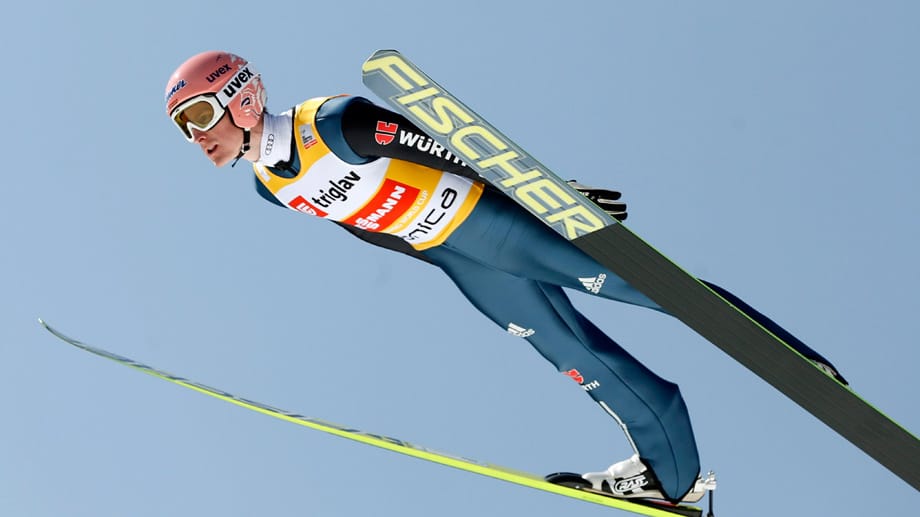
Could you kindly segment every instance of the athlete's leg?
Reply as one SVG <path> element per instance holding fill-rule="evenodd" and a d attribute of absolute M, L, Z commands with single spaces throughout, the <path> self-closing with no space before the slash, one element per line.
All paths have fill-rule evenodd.
<path fill-rule="evenodd" d="M 487 190 L 469 218 L 454 232 L 442 246 L 511 274 L 550 284 L 574 289 L 630 304 L 661 310 L 657 304 L 622 279 L 618 275 L 606 268 L 502 194 Z"/>
<path fill-rule="evenodd" d="M 707 286 L 766 329 L 781 339 L 807 359 L 814 361 L 831 369 L 831 374 L 843 383 L 847 384 L 846 380 L 841 376 L 833 364 L 816 351 L 807 345 L 775 322 L 752 307 L 732 293 L 721 287 L 704 280 L 700 280 Z"/>
<path fill-rule="evenodd" d="M 471 216 L 444 245 L 510 273 L 545 283 L 571 288 L 606 298 L 663 311 L 658 305 L 554 231 L 502 195 L 493 193 L 484 197 Z M 704 281 L 704 283 L 755 321 L 776 335 L 805 357 L 828 366 L 841 382 L 846 382 L 827 359 L 770 319 L 724 288 Z"/>
<path fill-rule="evenodd" d="M 511 275 L 484 265 L 444 247 L 438 247 L 424 252 L 432 261 L 441 267 L 475 306 L 501 327 L 525 338 L 560 371 L 575 379 L 622 427 L 635 448 L 656 474 L 667 497 L 679 498 L 692 487 L 699 473 L 699 460 L 687 409 L 676 385 L 660 378 L 631 356 L 574 308 L 561 288 Z"/>

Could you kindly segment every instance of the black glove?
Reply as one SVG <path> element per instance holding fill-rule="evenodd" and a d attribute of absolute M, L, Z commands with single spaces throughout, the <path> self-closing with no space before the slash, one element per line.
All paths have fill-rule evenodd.
<path fill-rule="evenodd" d="M 624 221 L 627 217 L 627 208 L 625 202 L 618 201 L 621 196 L 620 192 L 612 190 L 592 187 L 580 184 L 575 180 L 569 180 L 567 183 L 591 200 L 612 217 L 620 221 Z"/>

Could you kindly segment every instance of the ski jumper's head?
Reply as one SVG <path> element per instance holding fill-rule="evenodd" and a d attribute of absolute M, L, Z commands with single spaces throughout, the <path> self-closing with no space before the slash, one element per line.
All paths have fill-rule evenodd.
<path fill-rule="evenodd" d="M 267 96 L 260 75 L 248 61 L 231 53 L 222 51 L 208 51 L 193 56 L 180 65 L 170 77 L 165 90 L 166 113 L 188 141 L 198 143 L 208 158 L 218 166 L 224 165 L 231 160 L 240 158 L 250 150 L 250 130 L 261 123 Z"/>

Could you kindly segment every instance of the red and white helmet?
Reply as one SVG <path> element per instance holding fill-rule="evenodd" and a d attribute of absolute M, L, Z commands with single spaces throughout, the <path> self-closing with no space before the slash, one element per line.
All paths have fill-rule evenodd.
<path fill-rule="evenodd" d="M 234 125 L 248 131 L 258 123 L 262 115 L 267 96 L 259 74 L 248 61 L 231 53 L 222 51 L 208 51 L 193 56 L 180 65 L 171 76 L 165 90 L 166 112 L 183 133 L 188 140 L 192 142 L 191 127 L 206 131 L 218 123 L 225 111 L 229 111 Z"/>

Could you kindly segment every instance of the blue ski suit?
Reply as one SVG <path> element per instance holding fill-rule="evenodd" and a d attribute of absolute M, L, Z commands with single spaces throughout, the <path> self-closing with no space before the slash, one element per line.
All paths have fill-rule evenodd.
<path fill-rule="evenodd" d="M 306 171 L 304 150 L 318 137 L 340 161 L 356 166 L 351 179 L 363 174 L 359 167 L 381 160 L 403 161 L 469 178 L 483 191 L 469 213 L 434 246 L 413 246 L 411 237 L 368 231 L 340 218 L 338 224 L 363 240 L 419 258 L 442 269 L 473 305 L 505 331 L 525 339 L 560 372 L 574 379 L 619 425 L 634 448 L 656 476 L 665 495 L 676 502 L 692 488 L 701 468 L 688 410 L 677 386 L 657 376 L 573 307 L 563 288 L 664 312 L 654 302 L 546 226 L 501 193 L 485 184 L 477 175 L 403 117 L 359 97 L 342 97 L 320 100 L 305 125 L 297 126 L 300 105 L 293 110 L 294 126 L 278 126 L 292 132 L 290 156 L 268 167 L 255 164 L 257 192 L 270 202 L 289 208 L 295 208 L 270 181 L 280 178 L 291 181 Z M 799 350 L 804 356 L 828 363 L 813 350 L 729 292 L 710 284 L 713 289 Z M 302 196 L 296 197 L 315 215 L 334 208 L 333 199 L 324 196 L 338 187 L 332 182 L 312 204 Z M 367 218 L 357 218 L 366 229 Z"/>

